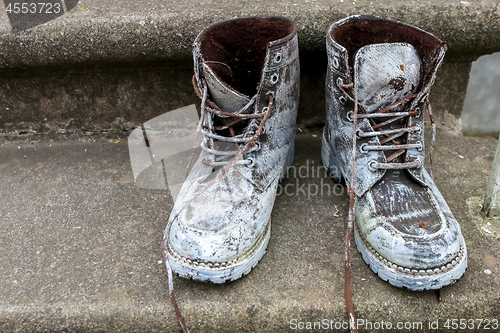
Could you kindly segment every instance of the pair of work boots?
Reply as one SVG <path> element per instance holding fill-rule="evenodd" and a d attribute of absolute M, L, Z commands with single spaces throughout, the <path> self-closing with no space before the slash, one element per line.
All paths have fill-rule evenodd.
<path fill-rule="evenodd" d="M 356 244 L 366 263 L 383 279 L 396 286 L 416 290 L 437 289 L 455 282 L 463 275 L 467 265 L 466 246 L 458 224 L 432 179 L 424 168 L 424 108 L 430 108 L 427 98 L 446 49 L 446 44 L 434 36 L 419 29 L 399 22 L 370 16 L 353 16 L 332 24 L 327 35 L 328 72 L 326 78 L 326 99 L 327 117 L 322 140 L 322 160 L 335 182 L 343 178 L 356 194 L 354 233 Z M 224 21 L 213 25 L 200 32 L 194 43 L 194 87 L 201 99 L 201 117 L 198 131 L 203 135 L 201 155 L 190 169 L 170 216 L 164 235 L 163 245 L 167 266 L 184 278 L 219 283 L 239 278 L 250 271 L 263 256 L 270 237 L 272 208 L 275 200 L 278 183 L 293 162 L 295 125 L 299 99 L 299 62 L 296 24 L 290 19 L 279 17 L 253 17 Z"/>

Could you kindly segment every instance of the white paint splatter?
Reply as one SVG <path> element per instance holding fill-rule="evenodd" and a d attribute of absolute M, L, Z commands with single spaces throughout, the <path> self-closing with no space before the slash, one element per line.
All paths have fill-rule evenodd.
<path fill-rule="evenodd" d="M 488 234 L 492 234 L 490 233 L 492 232 L 483 227 L 481 227 L 482 230 Z"/>

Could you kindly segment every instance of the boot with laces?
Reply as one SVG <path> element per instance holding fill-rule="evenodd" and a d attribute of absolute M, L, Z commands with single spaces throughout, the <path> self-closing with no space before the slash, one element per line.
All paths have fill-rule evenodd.
<path fill-rule="evenodd" d="M 210 26 L 200 33 L 194 43 L 194 71 L 193 84 L 201 100 L 201 116 L 198 131 L 202 137 L 201 154 L 190 170 L 175 203 L 164 234 L 163 249 L 168 268 L 185 278 L 218 283 L 236 279 L 249 272 L 263 256 L 270 237 L 272 208 L 275 200 L 278 182 L 293 159 L 293 144 L 299 97 L 299 62 L 296 24 L 289 19 L 278 17 L 254 17 L 224 21 Z"/>
<path fill-rule="evenodd" d="M 353 196 L 354 239 L 367 265 L 383 279 L 395 286 L 416 290 L 438 289 L 453 283 L 463 275 L 467 265 L 467 251 L 460 227 L 438 189 L 424 167 L 424 111 L 427 106 L 433 127 L 433 137 L 431 145 L 431 176 L 432 172 L 432 157 L 435 129 L 428 97 L 437 69 L 441 65 L 446 49 L 446 44 L 434 36 L 419 29 L 399 22 L 370 16 L 352 16 L 330 26 L 327 37 L 328 69 L 326 81 L 326 93 L 327 119 L 322 141 L 322 161 L 333 175 L 340 170 Z"/>

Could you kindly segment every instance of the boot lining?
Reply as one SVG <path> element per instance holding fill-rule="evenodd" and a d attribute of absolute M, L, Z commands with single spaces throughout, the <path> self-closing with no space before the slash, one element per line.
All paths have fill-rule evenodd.
<path fill-rule="evenodd" d="M 211 66 L 214 71 L 220 78 L 235 90 L 247 96 L 255 95 L 259 84 L 269 42 L 281 39 L 293 33 L 294 27 L 292 22 L 283 18 L 275 17 L 267 18 L 252 18 L 226 21 L 214 26 L 203 34 L 201 41 L 201 52 L 204 60 L 220 62 L 229 66 L 231 70 L 227 70 L 227 66 Z"/>
<path fill-rule="evenodd" d="M 381 18 L 369 16 L 359 16 L 346 21 L 333 29 L 330 36 L 347 50 L 349 57 L 349 65 L 352 69 L 356 52 L 362 47 L 369 44 L 404 42 L 410 44 L 414 47 L 422 62 L 421 71 L 422 85 L 427 84 L 431 77 L 428 75 L 436 64 L 441 47 L 445 47 L 445 43 L 434 36 L 416 28 L 408 25 L 393 21 L 389 21 Z"/>

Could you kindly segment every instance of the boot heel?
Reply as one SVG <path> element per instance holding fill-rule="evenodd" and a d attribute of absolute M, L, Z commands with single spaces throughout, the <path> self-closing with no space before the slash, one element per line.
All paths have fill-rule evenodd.
<path fill-rule="evenodd" d="M 289 170 L 293 163 L 294 159 L 294 139 L 293 139 L 288 150 L 285 160 L 285 165 L 284 165 L 282 173 L 279 180 L 281 182 L 286 176 Z"/>
<path fill-rule="evenodd" d="M 345 184 L 345 181 L 338 163 L 333 154 L 333 150 L 328 142 L 325 137 L 325 133 L 323 132 L 322 142 L 321 155 L 323 165 L 328 169 L 329 175 L 334 182 L 338 184 Z"/>

